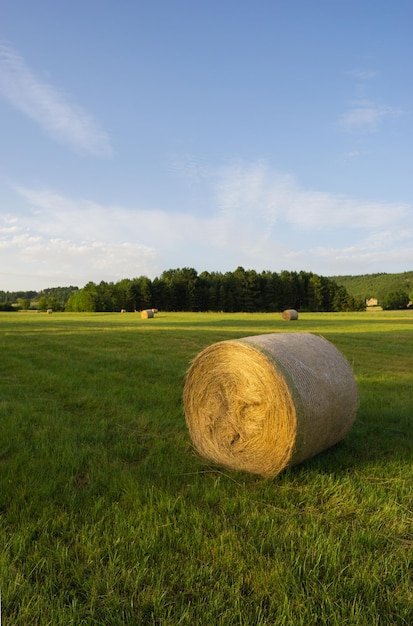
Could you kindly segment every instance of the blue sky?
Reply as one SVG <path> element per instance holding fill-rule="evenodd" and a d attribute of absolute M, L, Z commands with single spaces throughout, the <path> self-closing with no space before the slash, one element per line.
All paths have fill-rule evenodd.
<path fill-rule="evenodd" d="M 62 1 L 1 0 L 0 13 L 0 290 L 38 289 L 145 276 L 153 278 L 169 268 L 192 267 L 199 271 L 234 271 L 238 265 L 259 271 L 305 270 L 325 275 L 400 272 L 413 269 L 413 191 L 411 169 L 413 158 L 413 82 L 411 77 L 413 5 L 410 0 L 207 0 L 121 0 Z"/>

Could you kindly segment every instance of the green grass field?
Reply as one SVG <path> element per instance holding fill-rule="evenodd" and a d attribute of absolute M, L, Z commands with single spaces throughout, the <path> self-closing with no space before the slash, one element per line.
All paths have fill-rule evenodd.
<path fill-rule="evenodd" d="M 413 311 L 396 313 L 302 314 L 297 322 L 284 322 L 279 314 L 158 314 L 153 320 L 141 320 L 138 314 L 74 314 L 0 313 L 0 580 L 3 626 L 158 625 L 209 625 L 213 626 L 304 625 L 413 625 Z M 355 425 L 343 442 L 300 465 L 290 468 L 272 480 L 221 469 L 201 460 L 192 447 L 183 416 L 182 392 L 187 366 L 200 350 L 216 341 L 261 333 L 294 331 L 321 334 L 337 346 L 352 364 L 359 390 L 360 408 Z"/>

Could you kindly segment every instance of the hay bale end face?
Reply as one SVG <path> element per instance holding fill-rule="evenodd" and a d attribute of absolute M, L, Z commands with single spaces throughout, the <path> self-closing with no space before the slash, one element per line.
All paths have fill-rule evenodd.
<path fill-rule="evenodd" d="M 296 310 L 292 309 L 286 309 L 282 314 L 282 318 L 287 321 L 293 321 L 298 320 L 298 313 Z"/>
<path fill-rule="evenodd" d="M 275 476 L 286 467 L 304 461 L 341 440 L 354 424 L 358 406 L 358 395 L 355 380 L 350 366 L 338 349 L 325 339 L 308 333 L 278 333 L 220 342 L 209 346 L 195 358 L 187 373 L 183 398 L 186 422 L 194 446 L 203 457 L 220 465 L 236 470 L 246 471 L 269 477 Z"/>
<path fill-rule="evenodd" d="M 154 313 L 152 309 L 149 309 L 141 311 L 141 318 L 144 319 L 149 319 L 154 317 Z"/>

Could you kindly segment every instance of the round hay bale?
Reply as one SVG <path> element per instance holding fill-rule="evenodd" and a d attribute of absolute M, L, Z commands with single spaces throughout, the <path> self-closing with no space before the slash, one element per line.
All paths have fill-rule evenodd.
<path fill-rule="evenodd" d="M 154 317 L 154 313 L 152 309 L 149 309 L 141 311 L 141 318 L 144 319 L 152 318 Z"/>
<path fill-rule="evenodd" d="M 186 421 L 193 444 L 202 457 L 235 470 L 247 471 L 269 477 L 274 476 L 286 467 L 307 459 L 338 442 L 347 434 L 355 419 L 358 406 L 358 393 L 353 373 L 347 361 L 338 349 L 325 339 L 308 333 L 276 333 L 219 342 L 208 347 L 195 358 L 187 373 L 183 397 Z"/>
<path fill-rule="evenodd" d="M 286 309 L 282 314 L 282 318 L 287 321 L 291 321 L 298 320 L 298 313 L 296 310 L 292 309 Z"/>

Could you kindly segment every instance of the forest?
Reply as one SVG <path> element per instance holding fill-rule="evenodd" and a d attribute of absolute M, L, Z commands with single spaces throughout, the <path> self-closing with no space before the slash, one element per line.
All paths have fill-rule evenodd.
<path fill-rule="evenodd" d="M 199 274 L 192 268 L 181 268 L 164 271 L 159 278 L 151 280 L 144 276 L 133 279 L 124 279 L 116 283 L 89 283 L 82 289 L 71 294 L 65 306 L 66 311 L 115 311 L 122 310 L 131 311 L 153 308 L 165 311 L 175 311 L 272 312 L 290 308 L 312 311 L 337 311 L 358 310 L 364 307 L 364 303 L 349 295 L 346 289 L 332 280 L 312 273 L 283 271 L 279 274 L 267 271 L 261 273 L 239 267 L 233 272 L 222 273 L 216 272 L 203 272 Z"/>
<path fill-rule="evenodd" d="M 339 285 L 344 286 L 351 295 L 358 299 L 366 300 L 370 298 L 376 298 L 381 305 L 391 292 L 402 292 L 407 294 L 412 301 L 413 299 L 413 271 L 399 273 L 379 273 L 359 275 L 333 276 L 329 277 Z"/>

